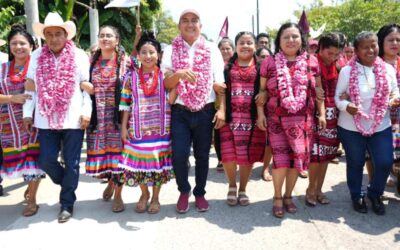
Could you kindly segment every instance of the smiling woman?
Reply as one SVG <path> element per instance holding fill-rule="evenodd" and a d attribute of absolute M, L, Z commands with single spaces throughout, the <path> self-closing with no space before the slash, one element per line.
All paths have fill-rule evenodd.
<path fill-rule="evenodd" d="M 8 37 L 9 51 L 11 52 L 10 61 L 0 65 L 0 103 L 2 104 L 0 110 L 0 137 L 3 161 L 0 167 L 0 173 L 2 178 L 12 178 L 23 177 L 24 181 L 28 182 L 28 188 L 25 194 L 25 198 L 29 197 L 27 204 L 23 212 L 23 216 L 31 216 L 37 213 L 39 207 L 36 203 L 36 194 L 40 180 L 44 177 L 44 173 L 40 170 L 38 162 L 39 154 L 39 143 L 37 139 L 38 130 L 34 128 L 29 132 L 24 130 L 23 121 L 22 104 L 31 99 L 30 95 L 24 94 L 24 86 L 26 79 L 27 72 L 30 61 L 30 56 L 34 43 L 31 35 L 21 26 L 15 24 L 12 28 Z"/>

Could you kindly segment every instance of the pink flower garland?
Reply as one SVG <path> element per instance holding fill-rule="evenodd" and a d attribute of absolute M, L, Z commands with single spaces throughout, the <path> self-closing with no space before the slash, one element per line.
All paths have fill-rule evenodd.
<path fill-rule="evenodd" d="M 296 58 L 295 68 L 293 78 L 291 76 L 289 70 L 287 66 L 287 60 L 285 56 L 282 52 L 278 52 L 275 57 L 275 61 L 277 73 L 277 79 L 279 88 L 279 92 L 282 106 L 287 109 L 289 113 L 296 113 L 302 109 L 306 105 L 307 91 L 308 82 L 307 69 L 307 54 L 303 53 Z"/>
<path fill-rule="evenodd" d="M 386 76 L 386 69 L 384 61 L 381 58 L 377 57 L 373 65 L 373 72 L 375 76 L 376 87 L 375 94 L 373 98 L 371 107 L 369 115 L 363 112 L 361 102 L 359 84 L 359 76 L 357 64 L 357 58 L 353 57 L 349 64 L 351 68 L 350 74 L 349 85 L 349 91 L 351 102 L 357 106 L 358 110 L 357 114 L 354 117 L 354 121 L 357 129 L 364 136 L 370 136 L 375 133 L 378 127 L 381 123 L 386 113 L 388 107 L 389 99 L 389 87 L 388 82 Z M 362 118 L 373 121 L 369 129 L 364 128 L 361 122 Z"/>
<path fill-rule="evenodd" d="M 58 65 L 56 62 L 56 58 L 47 45 L 44 46 L 38 59 L 37 76 L 37 80 L 40 114 L 48 119 L 50 129 L 62 129 L 66 113 L 68 110 L 73 93 L 74 95 L 76 69 L 75 60 L 75 47 L 72 41 L 67 41 L 58 58 Z"/>
<path fill-rule="evenodd" d="M 205 39 L 201 36 L 194 53 L 193 64 L 191 68 L 196 73 L 197 80 L 195 83 L 191 83 L 185 80 L 180 79 L 177 88 L 177 93 L 187 107 L 195 111 L 201 110 L 208 100 L 211 86 L 210 87 L 209 81 L 211 77 L 211 64 L 210 49 L 205 46 Z M 189 58 L 189 52 L 185 45 L 182 37 L 178 36 L 172 43 L 172 60 L 174 71 L 181 69 L 190 69 Z"/>

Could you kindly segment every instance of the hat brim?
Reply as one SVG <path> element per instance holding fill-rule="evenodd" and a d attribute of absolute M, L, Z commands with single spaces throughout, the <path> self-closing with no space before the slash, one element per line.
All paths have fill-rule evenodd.
<path fill-rule="evenodd" d="M 2 46 L 6 44 L 6 41 L 1 39 L 0 40 L 0 46 Z"/>
<path fill-rule="evenodd" d="M 37 36 L 45 40 L 44 31 L 46 28 L 53 27 L 59 27 L 64 29 L 67 33 L 67 39 L 70 40 L 76 35 L 76 28 L 75 24 L 71 21 L 68 21 L 61 25 L 45 25 L 41 23 L 33 23 L 33 30 L 36 36 Z"/>

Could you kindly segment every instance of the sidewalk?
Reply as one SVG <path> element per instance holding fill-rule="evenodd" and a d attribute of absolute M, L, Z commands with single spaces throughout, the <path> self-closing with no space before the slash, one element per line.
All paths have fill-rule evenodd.
<path fill-rule="evenodd" d="M 345 180 L 345 165 L 343 161 L 338 165 L 330 165 L 324 187 L 326 193 L 332 204 L 313 208 L 306 207 L 304 203 L 304 194 L 308 183 L 308 179 L 299 179 L 294 192 L 294 200 L 299 209 L 296 215 L 286 214 L 284 219 L 277 219 L 271 215 L 273 190 L 272 183 L 260 180 L 261 164 L 256 165 L 247 191 L 252 204 L 247 207 L 229 207 L 225 202 L 226 194 L 228 189 L 224 175 L 215 171 L 216 161 L 215 154 L 211 155 L 206 197 L 210 200 L 210 210 L 205 213 L 198 213 L 194 207 L 194 196 L 191 197 L 190 211 L 184 215 L 178 215 L 175 211 L 175 203 L 178 197 L 175 180 L 162 187 L 160 198 L 161 210 L 158 215 L 140 214 L 134 213 L 134 207 L 140 195 L 140 188 L 124 187 L 123 196 L 126 207 L 124 212 L 117 214 L 111 212 L 112 202 L 104 202 L 101 198 L 103 190 L 106 186 L 98 180 L 85 176 L 82 162 L 80 183 L 77 192 L 78 199 L 74 208 L 74 216 L 69 222 L 62 224 L 57 223 L 59 188 L 47 177 L 40 185 L 37 199 L 40 209 L 35 216 L 27 218 L 20 216 L 23 209 L 23 193 L 26 187 L 21 180 L 4 180 L 5 195 L 0 198 L 0 250 L 21 249 L 35 250 L 40 249 L 50 250 L 79 249 L 256 249 L 400 249 L 400 199 L 391 187 L 385 192 L 387 211 L 386 216 L 377 216 L 370 210 L 368 214 L 359 214 L 352 209 L 348 191 Z M 190 183 L 194 184 L 194 167 L 190 171 Z M 192 167 L 195 164 L 191 158 Z"/>

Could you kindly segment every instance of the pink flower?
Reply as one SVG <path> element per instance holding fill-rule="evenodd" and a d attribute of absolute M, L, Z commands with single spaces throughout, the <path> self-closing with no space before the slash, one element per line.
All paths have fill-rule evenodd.
<path fill-rule="evenodd" d="M 67 41 L 67 42 L 64 48 L 61 52 L 58 58 L 58 63 L 55 62 L 57 60 L 47 45 L 44 46 L 38 59 L 37 78 L 39 109 L 41 115 L 47 118 L 51 129 L 62 129 L 66 113 L 68 110 L 71 99 L 74 92 L 76 67 L 75 62 L 75 47 L 72 41 Z"/>
<path fill-rule="evenodd" d="M 193 59 L 193 64 L 190 68 L 189 59 L 189 53 L 185 45 L 181 36 L 177 36 L 172 43 L 172 61 L 174 70 L 191 68 L 196 74 L 197 80 L 194 84 L 184 80 L 180 80 L 177 89 L 177 93 L 187 107 L 193 110 L 197 111 L 204 107 L 208 100 L 208 96 L 210 92 L 211 88 L 209 81 L 211 77 L 211 68 L 210 49 L 205 46 L 205 39 L 202 37 L 199 38 Z"/>
<path fill-rule="evenodd" d="M 308 80 L 307 73 L 307 54 L 303 53 L 296 57 L 296 61 L 294 75 L 292 79 L 288 69 L 287 64 L 287 60 L 285 56 L 281 51 L 275 56 L 275 60 L 277 72 L 277 76 L 279 92 L 281 99 L 281 105 L 291 113 L 296 113 L 302 109 L 306 105 L 307 91 Z"/>
<path fill-rule="evenodd" d="M 389 87 L 388 82 L 386 78 L 386 69 L 384 61 L 378 57 L 376 59 L 373 65 L 373 71 L 375 76 L 376 88 L 369 114 L 364 113 L 362 110 L 361 100 L 358 79 L 359 74 L 356 61 L 357 59 L 355 56 L 349 63 L 350 67 L 351 67 L 349 83 L 349 92 L 351 100 L 358 108 L 358 113 L 354 116 L 354 120 L 356 127 L 363 136 L 370 136 L 375 133 L 377 129 L 381 123 L 386 113 L 388 107 L 389 99 Z M 372 125 L 367 129 L 362 125 L 361 119 L 372 120 Z"/>

